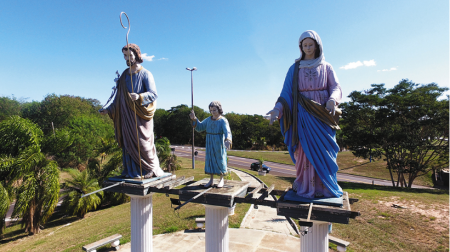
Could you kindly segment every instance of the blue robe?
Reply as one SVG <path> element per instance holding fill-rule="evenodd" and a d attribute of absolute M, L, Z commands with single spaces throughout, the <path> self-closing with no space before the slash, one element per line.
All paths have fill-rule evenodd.
<path fill-rule="evenodd" d="M 222 116 L 220 116 L 217 120 L 213 120 L 211 116 L 200 122 L 198 120 L 193 122 L 196 131 L 201 132 L 206 130 L 206 148 L 205 171 L 206 174 L 214 174 L 221 175 L 227 173 L 227 150 L 224 142 L 227 138 L 231 144 L 232 138 L 231 131 L 227 119 Z"/>
<path fill-rule="evenodd" d="M 107 109 L 109 115 L 115 124 L 115 131 L 116 139 L 123 152 L 123 165 L 124 169 L 122 175 L 134 178 L 139 178 L 141 173 L 140 167 L 142 167 L 142 175 L 146 175 L 152 172 L 156 176 L 160 176 L 164 173 L 160 166 L 154 143 L 153 122 L 153 115 L 156 108 L 156 103 L 157 95 L 155 83 L 152 74 L 142 66 L 137 73 L 133 73 L 132 77 L 133 85 L 129 73 L 129 69 L 125 70 L 121 76 L 119 81 L 117 93 L 113 103 Z M 134 106 L 127 105 L 127 99 L 131 100 L 129 93 L 139 93 L 139 99 L 134 102 Z M 134 114 L 133 107 L 141 111 L 146 111 L 143 116 L 139 116 L 141 113 Z M 137 127 L 138 135 L 136 132 Z"/>
<path fill-rule="evenodd" d="M 296 161 L 294 155 L 298 144 L 294 141 L 297 137 L 305 153 L 307 158 L 311 163 L 323 183 L 335 197 L 341 197 L 343 192 L 337 181 L 336 174 L 338 170 L 338 166 L 336 160 L 339 148 L 336 142 L 336 131 L 329 126 L 310 114 L 298 103 L 294 104 L 292 92 L 295 68 L 296 64 L 292 64 L 286 76 L 282 91 L 280 96 L 285 100 L 289 108 L 290 113 L 293 113 L 293 106 L 297 106 L 297 127 L 298 137 L 293 130 L 295 124 L 291 124 L 287 131 L 283 122 L 285 115 L 284 113 L 280 121 L 281 131 L 285 139 L 284 142 L 287 146 L 291 157 L 295 165 Z M 295 83 L 295 91 L 298 84 Z"/>

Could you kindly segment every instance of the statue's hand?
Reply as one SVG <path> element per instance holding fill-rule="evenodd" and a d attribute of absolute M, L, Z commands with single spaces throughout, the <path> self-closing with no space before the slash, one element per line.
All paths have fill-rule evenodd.
<path fill-rule="evenodd" d="M 328 100 L 326 104 L 326 108 L 329 112 L 331 114 L 334 116 L 335 114 L 335 108 L 336 104 L 334 100 Z"/>
<path fill-rule="evenodd" d="M 99 110 L 99 113 L 102 115 L 106 115 L 107 114 L 107 110 L 103 109 Z"/>
<path fill-rule="evenodd" d="M 270 111 L 265 115 L 269 115 L 270 113 L 270 117 L 269 124 L 272 125 L 274 121 L 278 119 L 279 113 L 279 111 L 275 109 Z"/>
<path fill-rule="evenodd" d="M 139 99 L 139 94 L 134 93 L 130 93 L 131 98 L 134 102 L 135 101 Z"/>
<path fill-rule="evenodd" d="M 196 120 L 197 119 L 193 110 L 192 109 L 189 115 L 191 120 Z"/>
<path fill-rule="evenodd" d="M 225 140 L 225 143 L 224 143 L 227 150 L 229 150 L 231 146 L 231 144 L 229 140 Z"/>
<path fill-rule="evenodd" d="M 117 83 L 119 80 L 119 78 L 115 78 L 114 81 L 115 82 Z"/>

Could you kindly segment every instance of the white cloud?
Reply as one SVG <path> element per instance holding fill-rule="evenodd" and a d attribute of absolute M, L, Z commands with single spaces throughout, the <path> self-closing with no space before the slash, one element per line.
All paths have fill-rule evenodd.
<path fill-rule="evenodd" d="M 140 56 L 142 56 L 143 60 L 148 61 L 153 61 L 153 59 L 155 56 L 154 55 L 150 56 L 147 55 L 147 53 L 144 53 Z"/>
<path fill-rule="evenodd" d="M 340 67 L 340 69 L 348 70 L 349 69 L 353 69 L 362 66 L 375 66 L 376 64 L 375 60 L 370 60 L 368 61 L 364 61 L 362 62 L 360 61 L 348 63 L 347 65 Z"/>
<path fill-rule="evenodd" d="M 363 64 L 366 66 L 375 66 L 376 64 L 374 60 L 373 59 L 369 61 L 363 61 Z"/>
<path fill-rule="evenodd" d="M 159 60 L 168 60 L 168 58 L 163 58 L 165 57 L 158 59 Z"/>
<path fill-rule="evenodd" d="M 398 69 L 395 67 L 393 67 L 389 69 L 377 70 L 377 72 L 381 72 L 394 71 Z"/>

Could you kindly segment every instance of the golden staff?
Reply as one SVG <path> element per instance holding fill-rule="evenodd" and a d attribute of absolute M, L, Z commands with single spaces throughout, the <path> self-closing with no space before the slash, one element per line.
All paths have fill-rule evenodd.
<path fill-rule="evenodd" d="M 139 134 L 137 126 L 137 119 L 136 114 L 135 103 L 133 100 L 133 107 L 135 119 L 135 123 L 137 136 L 137 141 L 138 151 L 139 161 L 140 171 L 141 181 L 143 180 L 141 162 L 140 151 L 139 138 Z M 127 50 L 130 54 L 131 56 L 131 52 L 129 46 L 128 37 L 130 30 L 130 21 L 128 16 L 125 12 L 121 12 L 119 18 L 120 16 L 120 22 L 123 28 L 126 29 L 127 27 L 124 26 L 122 22 L 122 14 L 125 14 L 126 17 L 128 22 L 128 30 L 126 37 L 127 46 Z M 132 93 L 134 93 L 134 87 L 132 78 L 131 65 L 132 67 L 131 61 L 131 57 L 128 57 L 129 67 L 130 78 L 132 90 Z"/>

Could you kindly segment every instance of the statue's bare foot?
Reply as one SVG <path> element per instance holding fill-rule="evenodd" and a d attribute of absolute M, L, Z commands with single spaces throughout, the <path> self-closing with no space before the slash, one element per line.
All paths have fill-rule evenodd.
<path fill-rule="evenodd" d="M 222 176 L 217 186 L 217 188 L 222 188 L 224 185 L 224 180 Z"/>
<path fill-rule="evenodd" d="M 203 186 L 206 188 L 210 187 L 211 185 L 212 187 L 213 181 L 214 183 L 213 176 L 211 176 L 210 181 L 206 184 Z"/>
<path fill-rule="evenodd" d="M 152 172 L 147 173 L 149 174 L 144 175 L 144 179 L 148 179 L 153 177 L 154 173 Z"/>

